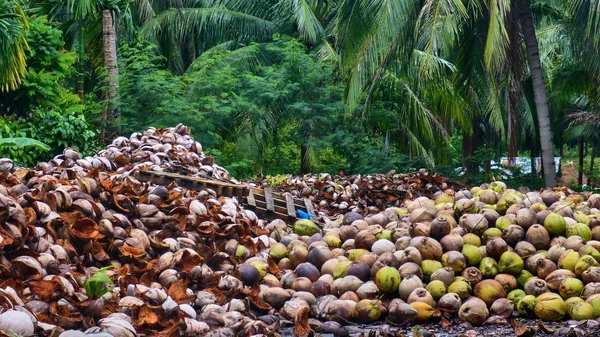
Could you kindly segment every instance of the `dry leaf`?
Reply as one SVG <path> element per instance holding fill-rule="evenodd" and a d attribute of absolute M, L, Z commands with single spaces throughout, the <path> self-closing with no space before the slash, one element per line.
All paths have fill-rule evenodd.
<path fill-rule="evenodd" d="M 532 328 L 527 327 L 519 323 L 514 320 L 513 319 L 510 323 L 511 326 L 514 330 L 516 336 L 519 337 L 530 337 L 534 335 L 535 333 L 534 329 Z"/>
<path fill-rule="evenodd" d="M 295 334 L 299 337 L 306 337 L 310 336 L 313 331 L 309 324 L 308 320 L 308 316 L 309 308 L 305 307 L 299 311 L 295 319 Z"/>
<path fill-rule="evenodd" d="M 557 329 L 553 329 L 547 326 L 543 321 L 539 320 L 538 320 L 537 324 L 543 332 L 549 334 L 553 334 L 556 330 Z"/>

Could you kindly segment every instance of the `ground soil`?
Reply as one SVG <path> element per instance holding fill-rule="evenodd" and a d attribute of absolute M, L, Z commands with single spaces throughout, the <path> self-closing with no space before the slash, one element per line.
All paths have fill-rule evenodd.
<path fill-rule="evenodd" d="M 518 334 L 512 326 L 508 323 L 484 325 L 479 327 L 473 327 L 468 324 L 455 321 L 451 326 L 443 327 L 438 323 L 429 323 L 420 325 L 406 326 L 400 327 L 386 324 L 366 325 L 355 325 L 346 327 L 350 332 L 350 337 L 477 337 L 481 336 L 490 337 L 566 337 L 596 337 L 600 336 L 600 322 L 591 320 L 583 322 L 571 321 L 544 323 L 542 327 L 537 320 L 531 319 L 519 319 L 514 320 L 521 326 Z M 292 329 L 287 328 L 283 332 L 282 336 L 295 336 Z M 334 337 L 333 334 L 322 333 L 315 336 L 330 337 Z M 419 330 L 419 334 L 415 333 Z"/>

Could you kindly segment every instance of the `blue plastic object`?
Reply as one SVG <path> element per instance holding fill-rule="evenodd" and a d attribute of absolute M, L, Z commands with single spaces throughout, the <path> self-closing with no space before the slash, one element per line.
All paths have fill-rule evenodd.
<path fill-rule="evenodd" d="M 315 218 L 315 216 L 311 214 L 305 212 L 301 210 L 297 210 L 297 212 L 299 219 L 306 219 Z"/>

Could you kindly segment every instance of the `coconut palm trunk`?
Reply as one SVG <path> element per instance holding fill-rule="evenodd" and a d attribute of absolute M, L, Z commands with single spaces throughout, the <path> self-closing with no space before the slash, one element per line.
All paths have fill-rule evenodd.
<path fill-rule="evenodd" d="M 518 2 L 519 4 L 519 11 L 522 30 L 526 45 L 528 62 L 532 79 L 534 96 L 539 128 L 542 161 L 545 183 L 547 187 L 552 187 L 556 186 L 556 173 L 553 150 L 552 133 L 550 122 L 549 109 L 548 102 L 539 52 L 539 48 L 532 17 L 530 0 L 522 0 Z"/>
<path fill-rule="evenodd" d="M 117 118 L 117 111 L 118 89 L 119 85 L 118 80 L 118 70 L 117 57 L 116 34 L 114 22 L 110 10 L 103 10 L 103 36 L 104 58 L 104 65 L 107 73 L 106 82 L 105 109 L 104 107 L 101 118 L 101 125 L 100 140 L 103 141 L 106 139 L 107 123 Z"/>
<path fill-rule="evenodd" d="M 578 139 L 578 180 L 577 182 L 579 186 L 582 186 L 583 182 L 584 164 L 584 140 L 581 136 Z"/>
<path fill-rule="evenodd" d="M 78 77 L 77 86 L 78 96 L 83 104 L 84 95 L 85 67 L 85 36 L 84 23 L 83 25 L 84 20 L 81 20 L 81 25 L 79 35 L 79 44 L 78 48 L 79 60 L 79 72 Z"/>

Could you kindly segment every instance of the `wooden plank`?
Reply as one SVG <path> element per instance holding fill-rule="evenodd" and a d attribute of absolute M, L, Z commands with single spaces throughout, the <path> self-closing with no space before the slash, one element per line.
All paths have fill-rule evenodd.
<path fill-rule="evenodd" d="M 307 198 L 304 198 L 304 202 L 306 209 L 307 213 L 312 214 L 316 216 L 316 215 L 314 211 L 313 205 L 311 200 Z"/>
<path fill-rule="evenodd" d="M 268 211 L 270 211 L 274 212 L 275 210 L 275 209 L 272 192 L 270 189 L 265 189 L 265 197 L 266 207 Z"/>
<path fill-rule="evenodd" d="M 248 205 L 252 207 L 256 207 L 256 203 L 253 191 L 251 189 L 247 198 Z"/>
<path fill-rule="evenodd" d="M 294 200 L 293 196 L 290 194 L 285 194 L 286 202 L 287 214 L 292 217 L 296 217 L 296 213 L 295 209 Z"/>
<path fill-rule="evenodd" d="M 257 209 L 262 208 L 270 212 L 280 213 L 285 215 L 286 219 L 287 217 L 287 208 L 275 205 L 273 210 L 268 210 L 266 202 L 262 200 L 256 199 L 255 200 Z"/>

